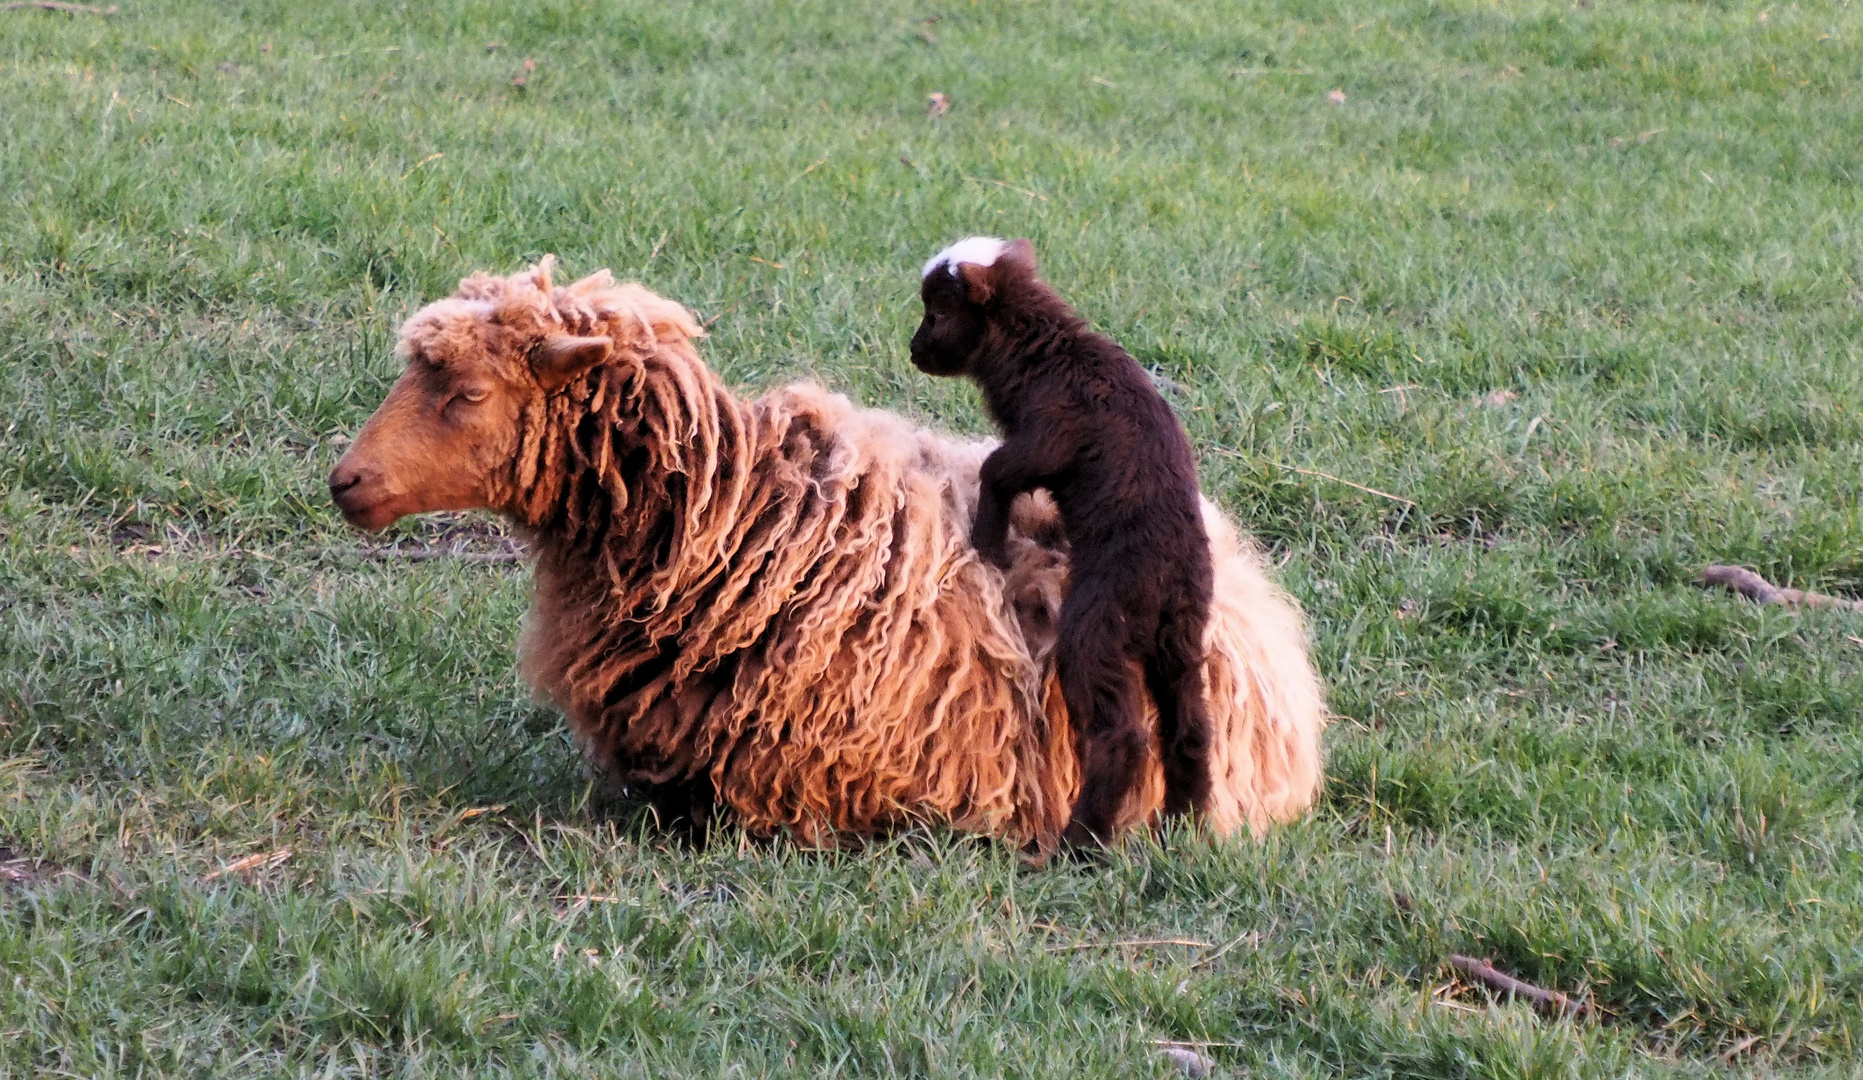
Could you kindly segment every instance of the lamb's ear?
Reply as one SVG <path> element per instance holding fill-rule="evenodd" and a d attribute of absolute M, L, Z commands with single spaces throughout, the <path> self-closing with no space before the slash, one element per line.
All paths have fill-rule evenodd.
<path fill-rule="evenodd" d="M 606 359 L 612 348 L 612 339 L 605 336 L 558 336 L 546 340 L 538 349 L 532 358 L 532 370 L 539 383 L 548 391 L 560 388 Z"/>
<path fill-rule="evenodd" d="M 953 268 L 957 277 L 964 288 L 966 298 L 970 303 L 981 306 L 988 305 L 996 290 L 994 268 L 976 263 L 958 263 Z"/>
<path fill-rule="evenodd" d="M 1017 271 L 1033 277 L 1038 269 L 1034 250 L 1030 241 L 1025 238 L 1017 238 L 1009 243 L 996 261 L 997 266 L 1014 267 Z"/>

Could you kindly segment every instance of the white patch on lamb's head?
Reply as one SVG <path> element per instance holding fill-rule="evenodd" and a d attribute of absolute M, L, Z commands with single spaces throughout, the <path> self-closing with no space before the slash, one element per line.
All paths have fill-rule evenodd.
<path fill-rule="evenodd" d="M 941 266 L 949 266 L 953 274 L 960 263 L 970 263 L 988 267 L 993 265 L 995 261 L 1008 247 L 1007 242 L 999 238 L 984 236 L 973 236 L 956 242 L 936 254 L 924 266 L 921 279 L 928 278 Z"/>

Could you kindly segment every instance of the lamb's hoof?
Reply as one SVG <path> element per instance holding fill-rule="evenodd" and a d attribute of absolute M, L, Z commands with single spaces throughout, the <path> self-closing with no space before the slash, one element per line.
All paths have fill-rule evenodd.
<path fill-rule="evenodd" d="M 1208 817 L 1208 798 L 1200 802 L 1184 801 L 1174 804 L 1168 800 L 1162 808 L 1160 815 L 1161 821 L 1170 823 L 1179 828 L 1195 825 L 1201 825 Z"/>
<path fill-rule="evenodd" d="M 1072 862 L 1079 864 L 1096 863 L 1104 860 L 1108 852 L 1108 844 L 1083 822 L 1075 821 L 1070 823 L 1063 835 L 1061 845 L 1061 853 Z"/>

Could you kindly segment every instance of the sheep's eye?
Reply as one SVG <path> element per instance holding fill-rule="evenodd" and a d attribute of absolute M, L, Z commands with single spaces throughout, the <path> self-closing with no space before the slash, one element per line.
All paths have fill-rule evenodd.
<path fill-rule="evenodd" d="M 467 402 L 473 404 L 482 403 L 489 395 L 489 391 L 480 387 L 474 387 L 463 390 L 459 396 Z"/>

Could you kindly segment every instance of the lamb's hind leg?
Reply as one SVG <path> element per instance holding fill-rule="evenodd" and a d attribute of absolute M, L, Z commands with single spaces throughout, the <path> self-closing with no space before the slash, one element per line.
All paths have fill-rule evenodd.
<path fill-rule="evenodd" d="M 1190 813 L 1200 816 L 1207 812 L 1212 783 L 1210 759 L 1212 736 L 1204 675 L 1203 620 L 1198 618 L 1169 618 L 1160 627 L 1153 653 L 1145 659 L 1146 681 L 1159 713 L 1159 741 L 1165 787 L 1163 811 L 1168 817 Z"/>
<path fill-rule="evenodd" d="M 1114 604 L 1097 602 L 1076 592 L 1064 602 L 1058 627 L 1057 672 L 1075 736 L 1083 783 L 1063 839 L 1069 847 L 1082 848 L 1111 840 L 1121 812 L 1145 762 L 1149 738 L 1144 727 L 1137 679 L 1131 665 L 1120 609 Z"/>

